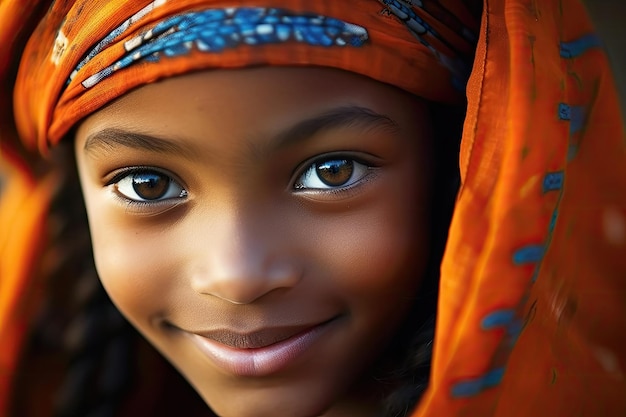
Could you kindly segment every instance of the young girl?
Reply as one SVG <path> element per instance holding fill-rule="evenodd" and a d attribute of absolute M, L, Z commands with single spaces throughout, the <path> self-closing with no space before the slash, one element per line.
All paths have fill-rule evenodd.
<path fill-rule="evenodd" d="M 575 1 L 354 1 L 85 1 L 24 3 L 0 2 L 2 155 L 8 178 L 2 195 L 0 256 L 1 411 L 8 415 L 207 415 L 207 407 L 219 416 L 435 416 L 622 415 L 626 413 L 625 348 L 626 152 L 619 112 L 606 59 L 580 4 Z M 94 283 L 95 271 L 119 311 L 185 378 L 205 402 L 201 409 L 125 325 Z M 92 246 L 85 244 L 87 214 Z"/>

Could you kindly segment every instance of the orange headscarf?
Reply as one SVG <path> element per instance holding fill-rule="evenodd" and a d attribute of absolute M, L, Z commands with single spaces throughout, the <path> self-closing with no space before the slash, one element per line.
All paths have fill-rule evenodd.
<path fill-rule="evenodd" d="M 430 385 L 414 415 L 419 417 L 450 416 L 552 416 L 557 415 L 626 416 L 626 191 L 626 142 L 607 59 L 578 0 L 485 0 L 480 35 L 467 91 L 468 107 L 460 155 L 462 182 L 443 262 L 434 356 Z M 47 12 L 15 0 L 1 0 L 0 7 L 0 41 L 8 55 L 0 56 L 0 78 L 3 88 L 14 90 L 15 132 L 6 97 L 0 97 L 1 144 L 4 158 L 14 169 L 0 209 L 0 229 L 10 231 L 0 239 L 0 394 L 1 411 L 19 347 L 37 299 L 30 287 L 48 197 L 55 178 L 34 171 L 14 140 L 17 136 L 28 150 L 46 153 L 77 121 L 134 87 L 165 77 L 205 68 L 227 68 L 254 65 L 318 65 L 336 67 L 366 75 L 436 101 L 458 101 L 463 57 L 473 53 L 471 30 L 476 29 L 467 1 L 303 1 L 289 0 L 238 1 L 237 6 L 277 8 L 316 19 L 314 25 L 331 25 L 343 40 L 333 47 L 313 45 L 321 39 L 296 39 L 253 46 L 242 42 L 217 54 L 205 53 L 194 37 L 169 44 L 171 51 L 141 49 L 144 41 L 177 32 L 175 26 L 156 26 L 177 14 L 224 6 L 221 1 L 58 1 Z M 19 16 L 34 16 L 45 15 L 26 47 L 15 84 L 6 65 L 23 35 Z M 256 26 L 256 35 L 268 35 L 267 29 Z"/>
<path fill-rule="evenodd" d="M 31 38 L 22 59 L 15 87 L 15 117 L 22 141 L 29 147 L 38 146 L 40 152 L 45 153 L 49 144 L 55 144 L 79 120 L 136 86 L 169 76 L 206 68 L 231 68 L 259 65 L 312 65 L 334 67 L 362 74 L 438 101 L 460 101 L 474 50 L 473 42 L 478 26 L 460 1 L 453 1 L 450 11 L 434 2 L 415 10 L 397 1 L 387 1 L 388 6 L 372 0 L 342 2 L 324 1 L 315 2 L 264 0 L 259 8 L 259 0 L 241 0 L 232 8 L 232 2 L 213 0 L 175 1 L 155 0 L 151 1 L 79 1 L 55 3 Z M 451 21 L 455 26 L 447 27 L 446 21 Z"/>

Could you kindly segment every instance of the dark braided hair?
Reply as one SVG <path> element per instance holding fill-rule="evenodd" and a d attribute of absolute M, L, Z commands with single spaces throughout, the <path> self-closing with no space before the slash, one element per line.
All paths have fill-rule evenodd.
<path fill-rule="evenodd" d="M 41 260 L 46 299 L 27 342 L 26 351 L 19 368 L 18 389 L 14 402 L 13 413 L 17 415 L 24 413 L 37 413 L 28 404 L 30 395 L 20 396 L 20 387 L 32 385 L 38 373 L 46 373 L 43 379 L 54 379 L 48 383 L 50 392 L 58 391 L 56 396 L 51 395 L 46 400 L 47 408 L 54 408 L 54 416 L 63 417 L 86 416 L 112 416 L 130 382 L 130 327 L 110 302 L 100 287 L 93 263 L 85 210 L 76 200 L 81 197 L 77 182 L 66 172 L 67 177 L 63 186 L 59 188 L 53 198 L 48 219 L 49 244 Z M 58 153 L 60 167 L 73 166 L 72 161 L 67 161 L 68 152 Z M 31 366 L 31 361 L 38 358 L 48 358 L 46 367 L 38 369 Z M 55 369 L 66 375 L 63 380 L 53 376 L 50 369 Z"/>
<path fill-rule="evenodd" d="M 63 184 L 54 195 L 50 210 L 48 225 L 49 243 L 41 261 L 42 276 L 39 281 L 44 283 L 46 299 L 29 336 L 18 366 L 18 375 L 9 415 L 16 417 L 44 416 L 65 417 L 109 417 L 127 415 L 169 416 L 181 411 L 177 399 L 187 406 L 186 415 L 207 415 L 206 405 L 179 375 L 131 326 L 111 302 L 100 283 L 95 269 L 85 209 L 76 171 L 71 143 L 65 143 L 55 150 L 55 164 L 65 176 Z M 143 395 L 136 395 L 146 385 L 153 393 L 145 389 Z M 159 391 L 168 392 L 167 396 L 159 396 Z"/>

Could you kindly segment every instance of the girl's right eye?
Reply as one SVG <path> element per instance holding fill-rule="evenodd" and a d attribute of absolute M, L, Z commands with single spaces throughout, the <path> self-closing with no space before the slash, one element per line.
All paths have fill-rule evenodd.
<path fill-rule="evenodd" d="M 117 175 L 109 184 L 113 185 L 118 193 L 124 198 L 133 202 L 141 202 L 154 203 L 172 199 L 183 198 L 187 196 L 187 191 L 179 184 L 169 176 L 156 170 L 146 169 L 133 169 Z"/>

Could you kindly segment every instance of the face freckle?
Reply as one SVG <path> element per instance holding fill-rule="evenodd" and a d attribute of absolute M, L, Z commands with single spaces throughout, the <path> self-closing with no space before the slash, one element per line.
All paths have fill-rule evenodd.
<path fill-rule="evenodd" d="M 98 274 L 112 299 L 127 318 L 180 370 L 210 406 L 222 416 L 271 416 L 279 409 L 292 416 L 318 415 L 334 409 L 347 398 L 390 341 L 416 296 L 429 254 L 431 195 L 431 133 L 426 103 L 392 87 L 340 70 L 316 68 L 260 68 L 194 73 L 141 87 L 87 118 L 78 128 L 75 149 L 89 219 Z"/>

